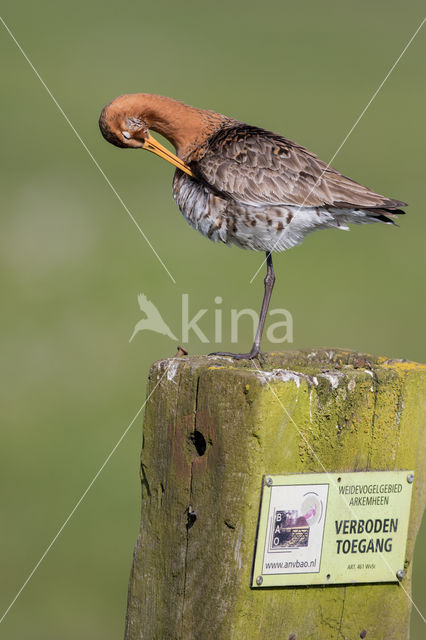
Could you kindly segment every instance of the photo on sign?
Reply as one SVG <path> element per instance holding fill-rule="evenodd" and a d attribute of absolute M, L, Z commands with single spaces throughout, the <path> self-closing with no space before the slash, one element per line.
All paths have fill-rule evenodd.
<path fill-rule="evenodd" d="M 320 566 L 322 543 L 328 493 L 328 485 L 318 485 L 312 486 L 300 485 L 275 486 L 271 488 L 269 519 L 269 530 L 266 540 L 263 569 L 265 573 L 280 573 L 319 572 Z"/>
<path fill-rule="evenodd" d="M 270 551 L 277 551 L 285 549 L 295 549 L 308 546 L 310 529 L 322 520 L 324 509 L 323 503 L 316 492 L 308 492 L 305 496 L 300 510 L 276 510 L 274 516 L 274 521 Z"/>

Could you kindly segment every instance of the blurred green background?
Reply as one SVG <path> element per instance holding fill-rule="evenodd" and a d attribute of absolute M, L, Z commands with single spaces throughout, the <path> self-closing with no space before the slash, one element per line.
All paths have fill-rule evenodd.
<path fill-rule="evenodd" d="M 177 281 L 173 284 L 4 28 L 1 33 L 2 85 L 2 206 L 0 240 L 2 311 L 0 316 L 1 366 L 1 611 L 5 610 L 145 399 L 147 371 L 153 360 L 174 355 L 177 345 L 166 336 L 145 332 L 128 341 L 140 314 L 136 294 L 143 292 L 153 301 L 177 336 L 181 325 L 181 293 L 189 293 L 190 310 L 210 309 L 199 326 L 213 338 L 214 298 L 221 295 L 224 319 L 231 309 L 260 306 L 263 274 L 248 284 L 263 256 L 212 244 L 186 224 L 170 197 L 173 168 L 148 153 L 124 152 L 104 142 L 96 125 L 101 108 L 119 93 L 143 91 L 169 95 L 279 132 L 317 152 L 325 161 L 330 158 L 423 18 L 421 1 L 243 2 L 174 2 L 46 1 L 41 3 L 4 1 L 2 16 Z M 277 280 L 271 307 L 286 307 L 294 317 L 294 347 L 332 346 L 426 361 L 424 274 L 424 132 L 426 32 L 423 28 L 333 163 L 341 171 L 381 192 L 411 203 L 399 230 L 381 225 L 353 228 L 349 234 L 330 230 L 309 236 L 302 246 L 275 257 Z M 130 566 L 140 520 L 139 465 L 142 421 L 139 417 L 1 625 L 0 636 L 12 640 L 116 639 L 122 637 Z M 426 528 L 417 542 L 413 600 L 425 613 Z M 229 324 L 224 324 L 224 345 L 204 345 L 191 333 L 190 354 L 203 353 L 213 348 L 231 348 Z M 412 640 L 425 638 L 421 617 L 412 613 Z M 252 339 L 249 321 L 240 333 L 240 349 L 248 349 Z"/>

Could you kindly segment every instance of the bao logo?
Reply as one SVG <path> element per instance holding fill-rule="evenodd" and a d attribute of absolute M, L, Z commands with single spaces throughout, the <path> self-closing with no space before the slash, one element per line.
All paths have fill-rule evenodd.
<path fill-rule="evenodd" d="M 309 492 L 304 496 L 299 509 L 293 509 L 280 508 L 274 510 L 272 533 L 269 547 L 269 551 L 283 551 L 308 547 L 310 532 L 312 528 L 321 523 L 324 512 L 323 502 L 317 493 L 313 492 Z"/>

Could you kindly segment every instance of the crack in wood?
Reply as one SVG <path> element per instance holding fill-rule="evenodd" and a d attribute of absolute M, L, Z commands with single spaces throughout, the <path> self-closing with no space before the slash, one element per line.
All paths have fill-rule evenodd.
<path fill-rule="evenodd" d="M 366 470 L 369 470 L 371 466 L 371 459 L 372 455 L 375 436 L 376 413 L 377 407 L 377 403 L 379 387 L 379 380 L 377 374 L 373 369 L 374 400 L 372 420 L 371 429 L 371 441 L 370 445 L 368 449 L 367 460 L 367 465 Z"/>
<path fill-rule="evenodd" d="M 184 561 L 183 591 L 182 614 L 182 619 L 181 638 L 183 636 L 185 617 L 185 606 L 187 583 L 188 555 L 190 530 L 195 521 L 195 519 L 189 527 L 189 518 L 191 514 L 195 514 L 191 504 L 192 500 L 193 478 L 193 470 L 194 460 L 192 460 L 190 468 L 189 489 L 189 504 L 187 510 L 187 514 L 188 520 L 186 524 L 186 543 Z M 195 433 L 196 429 L 196 420 L 198 407 L 198 403 L 200 379 L 200 375 L 198 374 L 195 392 L 195 399 L 191 432 Z"/>
<path fill-rule="evenodd" d="M 338 633 L 336 637 L 336 640 L 338 640 L 339 636 L 343 637 L 344 640 L 346 638 L 342 632 L 342 626 L 344 613 L 346 597 L 346 586 L 344 586 L 343 589 L 343 597 L 341 613 L 339 622 Z"/>

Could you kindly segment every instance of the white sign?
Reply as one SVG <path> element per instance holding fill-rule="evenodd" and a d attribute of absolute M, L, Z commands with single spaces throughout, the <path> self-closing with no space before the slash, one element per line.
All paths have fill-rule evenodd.
<path fill-rule="evenodd" d="M 251 584 L 253 588 L 320 584 L 325 585 L 370 582 L 395 582 L 404 578 L 405 556 L 414 474 L 411 470 L 276 475 L 264 476 Z"/>

